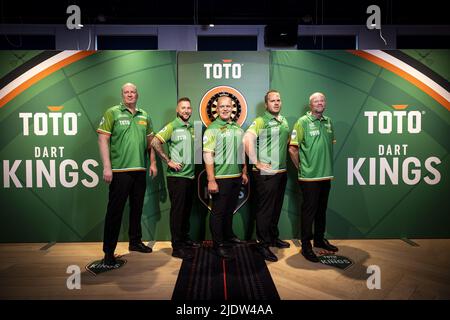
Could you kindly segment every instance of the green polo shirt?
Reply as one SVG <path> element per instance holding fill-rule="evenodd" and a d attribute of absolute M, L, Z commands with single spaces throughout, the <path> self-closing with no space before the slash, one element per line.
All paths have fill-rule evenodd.
<path fill-rule="evenodd" d="M 242 143 L 243 131 L 235 122 L 226 122 L 218 118 L 210 124 L 204 133 L 203 140 L 203 152 L 214 152 L 214 160 L 215 178 L 218 179 L 240 177 L 242 173 L 242 165 L 244 160 L 243 153 L 243 147 Z"/>
<path fill-rule="evenodd" d="M 257 137 L 256 144 L 257 142 L 257 155 L 258 161 L 269 164 L 271 164 L 273 172 L 282 172 L 286 171 L 286 166 L 287 148 L 290 134 L 288 122 L 283 116 L 279 115 L 276 117 L 267 111 L 266 111 L 262 117 L 257 117 L 247 130 Z M 257 171 L 255 165 L 253 165 L 253 170 Z"/>
<path fill-rule="evenodd" d="M 137 107 L 134 116 L 122 103 L 108 109 L 104 114 L 97 130 L 98 133 L 110 136 L 110 157 L 113 172 L 134 171 L 146 171 L 147 136 L 153 134 L 150 118 L 147 112 Z"/>
<path fill-rule="evenodd" d="M 191 123 L 186 123 L 178 117 L 176 119 L 169 123 L 158 132 L 155 137 L 163 143 L 168 143 L 169 156 L 172 161 L 182 164 L 182 167 L 180 171 L 176 171 L 167 166 L 167 176 L 193 179 L 195 175 L 194 154 L 194 129 Z"/>
<path fill-rule="evenodd" d="M 328 180 L 333 179 L 333 145 L 335 142 L 333 125 L 329 117 L 324 116 L 319 120 L 310 113 L 312 112 L 307 112 L 307 114 L 299 118 L 295 124 L 291 136 L 290 145 L 294 145 L 299 146 L 299 152 L 300 164 L 298 174 L 298 179 L 302 181 L 311 181 Z"/>

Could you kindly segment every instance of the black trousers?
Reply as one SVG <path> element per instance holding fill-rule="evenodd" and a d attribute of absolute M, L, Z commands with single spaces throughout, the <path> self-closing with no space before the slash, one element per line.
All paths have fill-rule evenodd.
<path fill-rule="evenodd" d="M 140 243 L 142 235 L 141 222 L 142 211 L 146 186 L 146 172 L 136 171 L 130 172 L 118 172 L 113 173 L 113 178 L 109 188 L 109 198 L 105 220 L 103 250 L 106 253 L 114 253 L 117 243 L 120 230 L 124 207 L 129 197 L 129 240 L 130 244 Z"/>
<path fill-rule="evenodd" d="M 283 203 L 287 180 L 287 172 L 278 173 L 273 175 L 264 175 L 257 171 L 252 171 L 252 173 L 254 184 L 254 197 L 256 209 L 256 227 L 257 237 L 260 245 L 267 247 L 279 237 L 278 224 Z"/>
<path fill-rule="evenodd" d="M 242 177 L 237 178 L 217 179 L 216 181 L 218 185 L 219 191 L 218 193 L 212 195 L 212 214 L 210 218 L 210 228 L 214 245 L 218 245 L 223 244 L 223 242 L 231 238 L 236 237 L 232 229 L 233 217 L 233 212 L 237 205 L 240 191 L 240 187 L 242 182 Z"/>
<path fill-rule="evenodd" d="M 325 180 L 323 181 L 311 181 L 309 182 L 299 181 L 300 188 L 303 196 L 303 202 L 301 208 L 301 238 L 302 244 L 308 245 L 312 239 L 317 240 L 322 240 L 324 237 L 326 225 L 326 213 L 328 201 L 328 198 L 331 186 L 331 180 Z M 313 223 L 314 225 L 314 234 L 313 231 Z"/>
<path fill-rule="evenodd" d="M 173 249 L 182 247 L 184 241 L 189 239 L 190 217 L 194 194 L 194 180 L 186 178 L 174 177 L 167 177 L 167 183 L 169 195 L 171 203 L 170 216 L 170 226 L 172 245 Z"/>

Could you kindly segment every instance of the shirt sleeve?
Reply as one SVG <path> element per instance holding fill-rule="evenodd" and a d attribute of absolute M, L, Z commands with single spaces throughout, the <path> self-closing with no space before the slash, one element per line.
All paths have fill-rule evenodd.
<path fill-rule="evenodd" d="M 216 140 L 215 130 L 213 129 L 207 129 L 204 134 L 203 137 L 203 151 L 210 152 L 215 152 Z"/>
<path fill-rule="evenodd" d="M 113 130 L 114 124 L 114 117 L 112 109 L 108 109 L 103 115 L 98 127 L 97 132 L 101 134 L 111 135 Z"/>
<path fill-rule="evenodd" d="M 331 120 L 330 121 L 330 126 L 332 133 L 332 143 L 335 144 L 336 142 L 335 133 L 334 126 Z"/>
<path fill-rule="evenodd" d="M 171 138 L 173 131 L 173 127 L 170 123 L 165 126 L 156 134 L 156 138 L 157 138 L 162 142 L 160 143 L 165 143 L 169 141 Z"/>
<path fill-rule="evenodd" d="M 151 120 L 149 116 L 147 114 L 147 122 L 146 135 L 148 136 L 154 134 L 153 129 L 152 121 Z"/>
<path fill-rule="evenodd" d="M 300 121 L 297 121 L 295 124 L 291 133 L 290 141 L 290 145 L 299 146 L 303 140 L 304 134 L 304 132 L 303 127 Z"/>
<path fill-rule="evenodd" d="M 258 117 L 253 122 L 249 127 L 246 132 L 250 132 L 257 136 L 259 135 L 259 131 L 263 128 L 264 124 L 264 122 L 262 118 Z"/>

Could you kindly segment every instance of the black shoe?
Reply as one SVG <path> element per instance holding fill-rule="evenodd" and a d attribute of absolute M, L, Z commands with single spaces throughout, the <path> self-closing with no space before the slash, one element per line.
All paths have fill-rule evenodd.
<path fill-rule="evenodd" d="M 141 242 L 141 243 L 134 244 L 130 244 L 129 247 L 129 251 L 135 251 L 143 253 L 151 253 L 153 249 L 145 245 Z"/>
<path fill-rule="evenodd" d="M 186 239 L 188 240 L 183 241 L 184 246 L 194 248 L 200 248 L 201 246 L 201 244 L 190 239 Z"/>
<path fill-rule="evenodd" d="M 273 240 L 272 247 L 285 248 L 289 248 L 290 246 L 291 245 L 287 242 L 280 239 L 276 239 L 274 242 Z"/>
<path fill-rule="evenodd" d="M 307 247 L 303 248 L 302 247 L 301 253 L 306 259 L 310 261 L 315 263 L 320 262 L 320 261 L 312 249 L 313 248 Z"/>
<path fill-rule="evenodd" d="M 314 243 L 314 247 L 320 248 L 324 249 L 328 251 L 337 252 L 338 250 L 339 249 L 335 246 L 330 244 L 328 240 L 327 239 L 324 239 L 317 241 L 315 239 Z"/>
<path fill-rule="evenodd" d="M 232 237 L 232 238 L 226 240 L 226 242 L 227 242 L 234 245 L 237 244 L 245 244 L 246 242 L 247 241 L 240 240 L 240 239 L 236 237 Z"/>
<path fill-rule="evenodd" d="M 105 256 L 103 260 L 103 264 L 109 267 L 111 267 L 115 266 L 117 262 L 115 258 L 114 254 L 105 254 Z"/>
<path fill-rule="evenodd" d="M 189 250 L 185 248 L 175 248 L 177 249 L 173 249 L 172 254 L 173 257 L 179 258 L 184 260 L 184 259 L 188 260 L 193 258 L 194 257 L 193 253 Z"/>
<path fill-rule="evenodd" d="M 265 260 L 269 261 L 274 262 L 278 261 L 278 259 L 276 255 L 267 247 L 261 246 L 257 246 L 257 249 L 259 253 L 263 256 Z"/>
<path fill-rule="evenodd" d="M 214 249 L 217 255 L 222 258 L 227 260 L 231 260 L 234 259 L 234 254 L 228 249 L 223 245 L 221 245 L 214 248 Z"/>

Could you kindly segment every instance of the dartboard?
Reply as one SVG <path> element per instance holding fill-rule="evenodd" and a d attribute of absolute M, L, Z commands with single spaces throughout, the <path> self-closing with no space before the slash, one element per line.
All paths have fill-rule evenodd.
<path fill-rule="evenodd" d="M 206 110 L 208 117 L 211 121 L 213 121 L 218 117 L 217 108 L 217 102 L 219 97 L 223 96 L 227 96 L 231 98 L 232 100 L 232 111 L 231 118 L 235 121 L 240 118 L 241 110 L 241 105 L 239 99 L 234 95 L 228 92 L 223 91 L 213 95 L 210 99 L 207 104 Z"/>
<path fill-rule="evenodd" d="M 234 121 L 240 125 L 245 122 L 247 114 L 247 103 L 243 95 L 239 91 L 234 88 L 227 86 L 219 86 L 212 89 L 205 93 L 201 101 L 200 106 L 200 113 L 201 119 L 206 126 L 207 126 L 218 117 L 217 108 L 217 101 L 219 97 L 223 96 L 227 96 L 231 98 L 232 102 L 232 114 L 231 116 Z"/>

